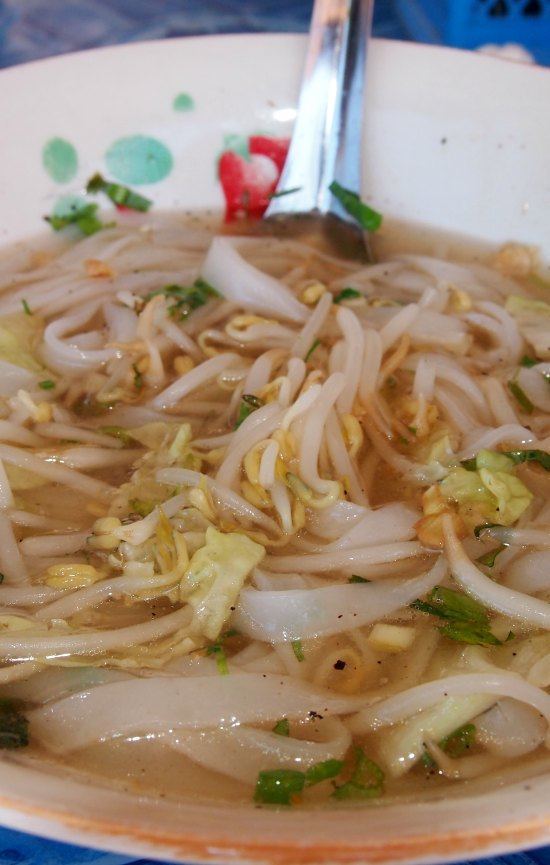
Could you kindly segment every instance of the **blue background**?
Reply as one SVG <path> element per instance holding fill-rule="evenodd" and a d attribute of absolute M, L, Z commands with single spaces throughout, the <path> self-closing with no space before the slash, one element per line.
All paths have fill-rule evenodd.
<path fill-rule="evenodd" d="M 307 31 L 311 7 L 311 0 L 0 0 L 0 68 L 56 54 L 111 44 L 157 38 L 220 32 Z M 5 829 L 0 827 L 0 865 L 125 865 L 150 865 L 150 860 L 140 860 L 57 843 Z M 377 0 L 374 19 L 374 35 L 387 38 L 408 39 L 409 34 L 396 14 L 392 0 Z M 533 852 L 484 860 L 492 865 L 550 865 L 550 848 Z"/>

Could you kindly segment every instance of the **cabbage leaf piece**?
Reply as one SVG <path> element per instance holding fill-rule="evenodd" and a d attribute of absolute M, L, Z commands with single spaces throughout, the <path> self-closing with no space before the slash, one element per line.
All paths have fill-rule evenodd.
<path fill-rule="evenodd" d="M 23 312 L 17 312 L 0 317 L 0 359 L 33 372 L 43 372 L 44 368 L 35 356 L 35 351 L 41 339 L 44 325 L 40 315 L 28 315 Z"/>
<path fill-rule="evenodd" d="M 550 359 L 550 303 L 517 295 L 510 295 L 506 301 L 505 308 L 516 321 L 521 334 L 531 346 L 538 358 L 546 360 Z"/>
<path fill-rule="evenodd" d="M 248 575 L 260 562 L 266 553 L 264 547 L 239 532 L 223 533 L 210 526 L 206 531 L 206 544 L 195 552 L 180 585 L 181 598 L 187 602 L 194 608 L 193 631 L 201 633 L 209 639 L 216 640 L 236 601 L 239 593 Z"/>
<path fill-rule="evenodd" d="M 529 505 L 533 497 L 531 492 L 514 473 L 514 461 L 508 455 L 487 450 L 482 450 L 476 455 L 475 468 L 458 467 L 453 469 L 440 485 L 441 492 L 445 498 L 458 504 L 458 512 L 468 525 L 473 526 L 480 523 L 493 523 L 508 526 L 512 525 Z M 467 461 L 468 465 L 474 461 Z"/>

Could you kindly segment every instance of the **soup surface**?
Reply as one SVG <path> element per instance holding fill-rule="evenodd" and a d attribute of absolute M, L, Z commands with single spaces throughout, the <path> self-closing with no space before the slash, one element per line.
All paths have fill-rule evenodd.
<path fill-rule="evenodd" d="M 20 245 L 0 262 L 0 737 L 1 758 L 24 762 L 39 758 L 137 792 L 297 807 L 373 805 L 408 797 L 448 795 L 548 770 L 550 658 L 550 306 L 543 300 L 548 292 L 533 250 L 511 244 L 489 257 L 463 249 L 454 261 L 444 240 L 432 241 L 432 255 L 401 251 L 382 235 L 376 264 L 365 266 L 324 256 L 296 242 L 223 235 L 178 216 L 142 214 L 78 240 L 69 227 L 51 243 Z"/>

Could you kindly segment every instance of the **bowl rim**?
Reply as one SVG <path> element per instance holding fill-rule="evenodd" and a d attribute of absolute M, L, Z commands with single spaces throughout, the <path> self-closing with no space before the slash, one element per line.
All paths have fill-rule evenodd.
<path fill-rule="evenodd" d="M 5 781 L 0 780 L 0 821 L 17 828 L 34 831 L 57 840 L 89 844 L 100 848 L 196 862 L 276 863 L 282 865 L 297 863 L 321 865 L 362 862 L 384 863 L 411 862 L 442 862 L 460 858 L 473 852 L 477 855 L 514 850 L 550 842 L 550 806 L 546 805 L 546 813 L 534 813 L 526 806 L 503 824 L 495 817 L 485 826 L 474 830 L 465 828 L 438 831 L 435 826 L 429 831 L 399 835 L 397 831 L 380 840 L 339 838 L 331 843 L 311 841 L 307 846 L 300 842 L 299 829 L 307 820 L 284 819 L 286 826 L 294 826 L 294 841 L 282 836 L 267 840 L 259 834 L 232 836 L 211 829 L 206 833 L 191 826 L 181 832 L 153 826 L 137 825 L 117 817 L 115 813 L 104 815 L 79 814 L 64 806 L 45 796 L 40 803 L 11 789 L 4 790 Z M 278 40 L 282 43 L 305 42 L 305 35 L 292 33 L 250 33 L 177 37 L 166 40 L 150 40 L 78 51 L 13 66 L 0 71 L 0 85 L 9 78 L 12 82 L 27 71 L 54 65 L 65 66 L 74 59 L 101 55 L 140 52 L 165 43 L 184 44 L 189 41 L 215 45 L 221 41 L 228 42 Z M 511 63 L 504 58 L 440 46 L 390 40 L 376 40 L 437 57 L 469 55 L 469 62 L 493 67 L 495 63 Z M 63 783 L 67 790 L 74 783 L 81 793 L 103 789 L 65 779 Z M 550 68 L 524 64 L 530 75 L 550 75 Z M 204 805 L 201 811 L 213 815 L 217 813 L 216 806 Z M 496 791 L 479 798 L 481 804 L 496 796 Z M 252 806 L 243 806 L 243 813 L 254 814 Z M 16 769 L 29 778 L 29 770 L 20 766 Z M 550 794 L 550 777 L 543 788 Z M 271 811 L 267 822 L 274 822 Z M 39 776 L 48 779 L 43 770 Z M 281 825 L 279 814 L 275 822 Z"/>
<path fill-rule="evenodd" d="M 368 862 L 374 865 L 394 865 L 450 862 L 465 858 L 500 854 L 541 846 L 550 842 L 550 809 L 536 816 L 529 814 L 529 807 L 512 820 L 503 824 L 495 816 L 487 825 L 471 829 L 466 827 L 438 830 L 434 823 L 442 806 L 449 808 L 463 801 L 481 814 L 491 799 L 498 799 L 499 812 L 513 811 L 512 801 L 526 791 L 536 800 L 550 802 L 550 776 L 540 776 L 526 785 L 522 782 L 471 797 L 455 797 L 421 803 L 379 806 L 374 809 L 350 808 L 329 811 L 322 809 L 302 811 L 188 802 L 177 803 L 139 795 L 132 797 L 101 783 L 92 785 L 74 770 L 69 770 L 69 778 L 63 777 L 58 766 L 45 779 L 44 770 L 13 763 L 7 767 L 8 780 L 15 786 L 35 775 L 38 786 L 45 781 L 55 803 L 61 790 L 73 802 L 80 796 L 80 814 L 66 805 L 44 804 L 38 793 L 21 799 L 0 789 L 0 820 L 13 828 L 29 831 L 28 821 L 32 821 L 32 831 L 54 840 L 183 863 L 238 863 L 242 865 L 357 865 Z M 366 830 L 377 830 L 368 820 L 356 838 L 337 836 L 332 841 L 331 830 L 345 824 L 350 829 L 359 816 L 392 814 L 405 818 L 423 816 L 423 831 L 400 835 L 396 830 L 390 838 L 384 828 L 379 839 L 365 837 Z M 303 832 L 319 835 L 319 827 L 311 826 L 320 815 L 329 828 L 323 827 L 320 839 L 307 839 Z M 222 828 L 232 821 L 228 817 L 237 818 L 240 831 Z M 185 819 L 182 830 L 175 830 L 172 825 L 179 815 Z M 113 816 L 119 805 L 127 810 L 124 817 Z M 148 817 L 148 808 L 155 809 Z"/>

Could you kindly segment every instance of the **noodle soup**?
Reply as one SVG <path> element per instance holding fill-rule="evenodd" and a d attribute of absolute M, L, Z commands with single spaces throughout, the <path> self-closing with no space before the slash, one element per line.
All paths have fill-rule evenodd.
<path fill-rule="evenodd" d="M 511 244 L 482 264 L 478 252 L 452 259 L 394 250 L 367 267 L 321 255 L 296 242 L 218 235 L 197 223 L 160 215 L 126 219 L 78 241 L 64 238 L 46 251 L 15 250 L 0 267 L 0 571 L 0 745 L 6 758 L 22 761 L 39 757 L 138 792 L 294 807 L 380 805 L 394 800 L 455 794 L 546 771 L 550 713 L 549 440 L 550 313 L 536 259 L 531 250 Z"/>

